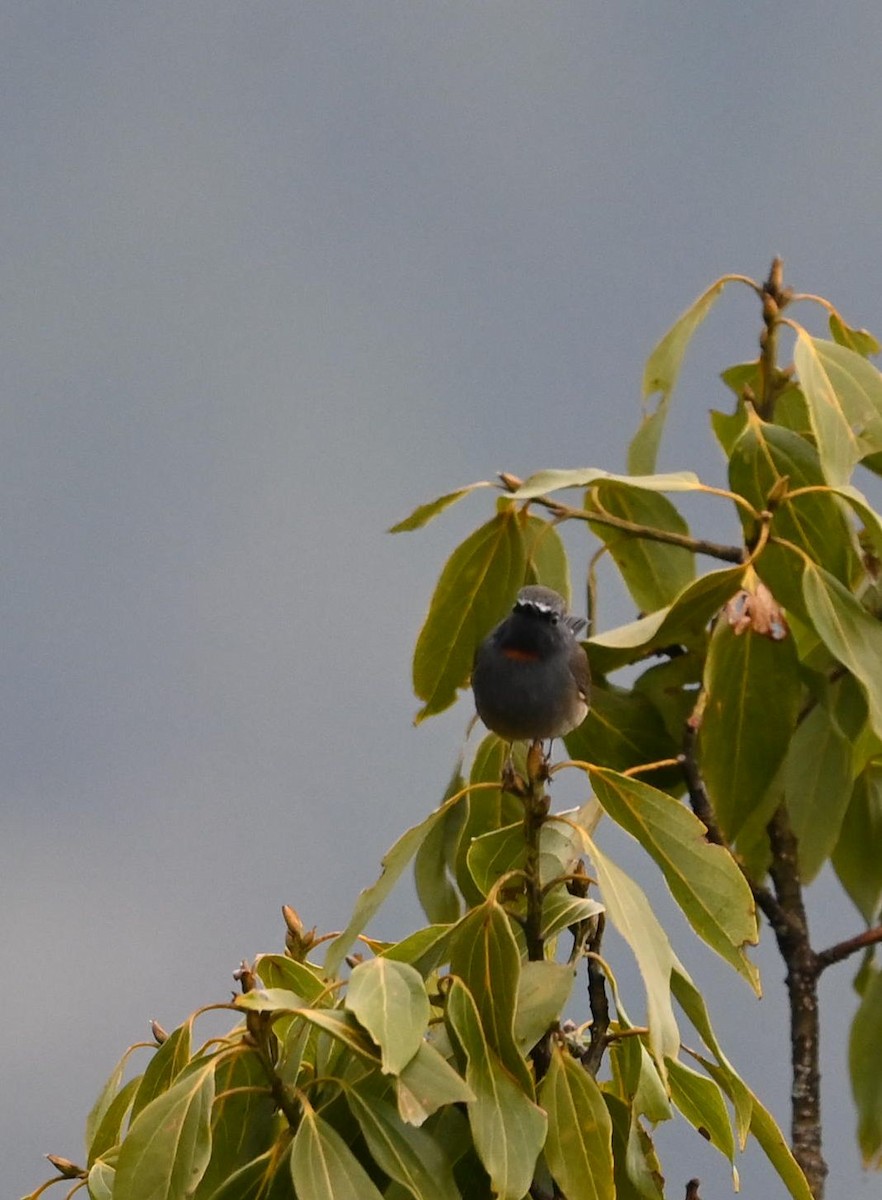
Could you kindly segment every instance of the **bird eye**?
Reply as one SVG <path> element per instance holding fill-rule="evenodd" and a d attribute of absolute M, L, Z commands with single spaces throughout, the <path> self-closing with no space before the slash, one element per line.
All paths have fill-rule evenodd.
<path fill-rule="evenodd" d="M 552 625 L 557 625 L 559 622 L 559 615 L 556 613 L 552 613 L 550 618 Z"/>

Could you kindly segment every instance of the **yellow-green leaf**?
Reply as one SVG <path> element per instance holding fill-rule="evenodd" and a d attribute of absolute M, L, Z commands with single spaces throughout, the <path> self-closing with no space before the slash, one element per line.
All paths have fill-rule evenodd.
<path fill-rule="evenodd" d="M 882 899 L 882 770 L 880 763 L 870 763 L 856 780 L 850 802 L 843 821 L 838 842 L 832 857 L 833 866 L 845 890 L 869 925 L 877 919 Z"/>
<path fill-rule="evenodd" d="M 346 1005 L 381 1049 L 383 1073 L 398 1074 L 416 1053 L 422 1042 L 430 1017 L 430 1004 L 423 979 L 413 966 L 389 958 L 379 957 L 359 964 L 352 970 L 346 997 Z"/>
<path fill-rule="evenodd" d="M 530 1186 L 538 1157 L 546 1138 L 547 1117 L 504 1067 L 484 1036 L 479 1013 L 471 993 L 459 979 L 454 978 L 447 997 L 446 1017 L 467 1059 L 466 1080 L 475 1097 L 467 1106 L 475 1148 L 491 1180 L 492 1187 L 501 1200 L 522 1200 Z"/>
<path fill-rule="evenodd" d="M 783 772 L 784 794 L 794 833 L 797 837 L 800 877 L 804 883 L 811 883 L 835 848 L 852 790 L 852 743 L 841 730 L 826 705 L 818 704 L 808 713 L 795 732 L 785 760 Z"/>
<path fill-rule="evenodd" d="M 876 968 L 868 981 L 852 1024 L 849 1041 L 849 1063 L 852 1089 L 858 1112 L 858 1140 L 865 1167 L 882 1168 L 882 1073 L 878 1067 L 882 1058 L 882 970 Z"/>
<path fill-rule="evenodd" d="M 467 538 L 453 553 L 445 565 L 432 598 L 429 611 L 418 638 L 413 661 L 413 683 L 416 696 L 425 702 L 417 717 L 418 722 L 449 707 L 455 701 L 457 692 L 469 680 L 475 650 L 480 641 L 510 608 L 524 579 L 526 556 L 524 541 L 525 514 L 509 504 Z"/>
<path fill-rule="evenodd" d="M 575 975 L 574 969 L 571 965 L 546 960 L 525 962 L 522 967 L 517 999 L 514 1027 L 515 1040 L 521 1052 L 526 1055 L 560 1018 L 572 991 Z"/>
<path fill-rule="evenodd" d="M 648 474 L 654 471 L 662 432 L 672 394 L 678 377 L 684 354 L 693 335 L 712 307 L 729 279 L 724 277 L 717 281 L 692 303 L 662 338 L 649 356 L 644 369 L 642 392 L 644 402 L 659 393 L 658 405 L 651 413 L 645 408 L 641 424 L 629 447 L 628 456 L 628 469 L 635 475 Z"/>
<path fill-rule="evenodd" d="M 801 700 L 795 643 L 790 636 L 776 642 L 749 629 L 738 636 L 726 621 L 720 620 L 714 630 L 706 663 L 705 686 L 707 697 L 699 739 L 700 765 L 720 828 L 732 841 L 763 798 L 786 754 L 795 725 Z"/>
<path fill-rule="evenodd" d="M 290 1164 L 291 1174 L 298 1200 L 382 1200 L 381 1194 L 342 1137 L 327 1121 L 308 1108 L 304 1113 L 291 1148 Z"/>
<path fill-rule="evenodd" d="M 397 1077 L 396 1088 L 399 1116 L 408 1124 L 419 1126 L 433 1113 L 445 1106 L 471 1101 L 476 1097 L 466 1082 L 429 1042 L 423 1042 L 415 1055 Z"/>
<path fill-rule="evenodd" d="M 802 390 L 808 403 L 809 413 L 821 463 L 827 482 L 835 486 L 847 483 L 853 469 L 862 456 L 857 437 L 843 408 L 842 402 L 829 376 L 826 363 L 819 352 L 818 342 L 803 329 L 798 328 L 794 359 Z"/>
<path fill-rule="evenodd" d="M 372 1094 L 363 1093 L 357 1085 L 346 1093 L 349 1104 L 358 1122 L 372 1157 L 383 1172 L 402 1186 L 417 1200 L 459 1200 L 460 1194 L 454 1179 L 451 1163 L 437 1141 L 426 1132 L 403 1122 L 394 1106 Z"/>
<path fill-rule="evenodd" d="M 211 1153 L 210 1116 L 215 1093 L 215 1074 L 217 1060 L 212 1058 L 182 1076 L 173 1086 L 150 1102 L 133 1122 L 121 1148 L 117 1165 L 114 1193 L 129 1200 L 184 1200 L 191 1195 L 206 1169 Z"/>
<path fill-rule="evenodd" d="M 735 1143 L 728 1113 L 719 1085 L 707 1076 L 698 1073 L 677 1060 L 669 1060 L 667 1065 L 673 1103 L 691 1125 L 728 1159 L 732 1165 L 736 1184 L 738 1175 L 734 1170 Z"/>
<path fill-rule="evenodd" d="M 617 475 L 598 468 L 579 468 L 566 470 L 548 469 L 539 471 L 531 475 L 512 496 L 516 499 L 523 500 L 547 495 L 554 491 L 572 488 L 585 488 L 601 483 L 624 486 L 654 492 L 683 492 L 699 490 L 703 485 L 695 472 L 685 471 L 664 474 L 626 475 Z"/>
<path fill-rule="evenodd" d="M 845 346 L 864 356 L 879 354 L 881 348 L 879 342 L 872 333 L 864 329 L 856 329 L 847 325 L 837 313 L 831 313 L 828 320 L 830 331 L 834 341 L 840 345 Z"/>
<path fill-rule="evenodd" d="M 606 770 L 592 770 L 591 781 L 597 798 L 610 816 L 639 842 L 662 870 L 670 891 L 697 934 L 729 963 L 759 992 L 758 969 L 745 957 L 744 946 L 758 941 L 755 907 L 750 889 L 729 851 L 706 840 L 704 825 L 684 805 L 640 780 Z"/>
<path fill-rule="evenodd" d="M 614 1171 L 612 1144 L 612 1123 L 601 1090 L 592 1075 L 557 1043 L 553 1049 L 550 1067 L 540 1086 L 539 1098 L 548 1115 L 549 1125 L 545 1149 L 545 1158 L 553 1178 L 568 1200 L 615 1200 Z"/>
<path fill-rule="evenodd" d="M 441 496 L 432 501 L 420 505 L 406 518 L 392 526 L 387 532 L 396 533 L 415 530 L 424 526 L 442 512 L 476 489 L 493 486 L 489 482 L 481 481 Z"/>

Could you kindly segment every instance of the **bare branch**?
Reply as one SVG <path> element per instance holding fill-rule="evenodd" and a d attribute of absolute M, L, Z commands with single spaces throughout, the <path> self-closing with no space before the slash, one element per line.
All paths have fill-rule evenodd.
<path fill-rule="evenodd" d="M 816 954 L 815 959 L 816 968 L 818 975 L 828 967 L 844 960 L 848 957 L 863 950 L 872 945 L 882 942 L 882 924 L 868 929 L 857 935 L 834 945 Z"/>

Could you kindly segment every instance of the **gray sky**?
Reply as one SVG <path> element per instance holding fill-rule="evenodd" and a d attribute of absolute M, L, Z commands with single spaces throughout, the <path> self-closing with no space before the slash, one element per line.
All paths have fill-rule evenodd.
<path fill-rule="evenodd" d="M 81 1157 L 82 1120 L 117 1055 L 156 1018 L 171 1028 L 198 1004 L 227 995 L 238 959 L 281 945 L 280 903 L 288 901 L 325 929 L 340 925 L 394 838 L 438 801 L 470 706 L 414 730 L 408 659 L 438 571 L 457 539 L 490 511 L 483 496 L 419 534 L 390 539 L 383 530 L 425 498 L 501 469 L 624 464 L 645 354 L 684 305 L 724 270 L 763 275 L 774 252 L 784 254 L 792 283 L 830 296 L 852 320 L 880 332 L 882 12 L 876 0 L 828 6 L 792 2 L 434 3 L 30 2 L 0 11 L 3 431 L 0 446 L 3 803 L 0 871 L 6 999 L 0 1031 L 0 1131 L 5 1193 L 18 1196 L 44 1177 L 43 1151 Z M 662 464 L 721 476 L 705 410 L 725 402 L 715 370 L 753 354 L 758 314 L 746 294 L 724 297 L 687 366 Z M 768 998 L 760 1007 L 732 974 L 713 968 L 707 990 L 734 1062 L 786 1123 L 787 1059 L 778 958 L 762 950 Z M 842 1060 L 853 1000 L 848 968 L 825 976 L 824 1057 L 831 1195 L 878 1195 L 879 1181 L 860 1174 Z M 726 1169 L 692 1132 L 661 1135 L 673 1195 L 696 1173 L 710 1196 L 727 1194 Z M 820 944 L 852 934 L 860 921 L 823 881 L 813 890 Z M 772 1200 L 782 1192 L 751 1154 L 742 1161 L 743 1195 Z M 382 932 L 402 934 L 417 914 L 407 891 L 382 917 Z M 683 931 L 675 946 L 702 980 L 709 964 Z M 624 846 L 624 863 L 650 881 L 652 867 Z M 633 615 L 610 602 L 608 625 Z"/>

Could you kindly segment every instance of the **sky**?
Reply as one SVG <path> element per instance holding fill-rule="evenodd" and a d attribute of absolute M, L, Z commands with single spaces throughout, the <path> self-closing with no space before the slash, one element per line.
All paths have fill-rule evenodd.
<path fill-rule="evenodd" d="M 499 471 L 584 466 L 620 470 L 638 416 L 642 361 L 672 320 L 708 283 L 729 270 L 762 278 L 777 253 L 796 287 L 829 296 L 852 322 L 881 332 L 882 178 L 877 163 L 882 114 L 882 8 L 871 0 L 826 4 L 686 1 L 354 3 L 30 0 L 0 10 L 0 238 L 2 242 L 0 445 L 2 804 L 0 811 L 0 955 L 8 973 L 0 1035 L 0 1135 L 5 1193 L 19 1196 L 48 1175 L 43 1152 L 80 1159 L 84 1116 L 122 1049 L 146 1035 L 151 1017 L 172 1028 L 199 1004 L 227 997 L 239 960 L 282 945 L 282 902 L 325 930 L 341 926 L 389 845 L 439 801 L 472 710 L 469 702 L 415 729 L 409 658 L 439 570 L 457 541 L 491 512 L 482 492 L 420 533 L 392 538 L 384 531 L 421 501 Z M 786 1126 L 788 1073 L 780 963 L 767 939 L 758 952 L 767 994 L 761 1003 L 677 929 L 675 947 L 704 986 L 730 1057 Z M 759 313 L 745 288 L 721 299 L 687 362 L 660 464 L 722 482 L 722 461 L 708 432 L 707 409 L 727 403 L 717 371 L 754 355 Z M 853 1001 L 848 966 L 824 975 L 823 1064 L 831 1195 L 878 1196 L 879 1180 L 861 1174 L 843 1065 Z M 673 1197 L 696 1174 L 710 1196 L 728 1194 L 726 1165 L 682 1124 L 659 1135 Z M 819 946 L 858 932 L 860 920 L 825 877 L 809 894 Z M 374 932 L 401 937 L 419 917 L 406 886 L 379 917 Z M 740 1162 L 744 1196 L 784 1195 L 761 1159 L 749 1152 Z M 623 863 L 654 888 L 649 862 L 609 830 Z M 634 616 L 616 591 L 600 607 L 607 628 Z M 733 529 L 717 511 L 699 515 L 698 532 L 713 538 Z"/>

